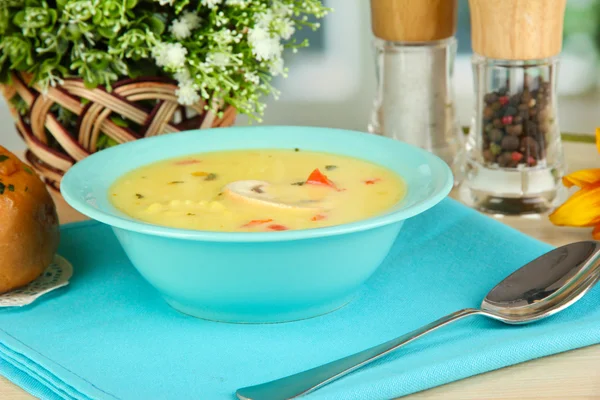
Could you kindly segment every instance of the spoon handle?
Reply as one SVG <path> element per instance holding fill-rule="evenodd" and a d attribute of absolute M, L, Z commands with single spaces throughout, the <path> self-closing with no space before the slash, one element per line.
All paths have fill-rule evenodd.
<path fill-rule="evenodd" d="M 237 397 L 242 400 L 285 400 L 295 398 L 313 391 L 371 362 L 376 360 L 414 340 L 441 327 L 471 315 L 484 314 L 480 309 L 463 309 L 441 318 L 416 330 L 384 343 L 346 357 L 312 369 L 259 385 L 238 389 L 236 393 Z"/>

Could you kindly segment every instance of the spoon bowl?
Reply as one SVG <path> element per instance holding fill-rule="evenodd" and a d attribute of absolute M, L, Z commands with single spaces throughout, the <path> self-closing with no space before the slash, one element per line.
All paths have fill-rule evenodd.
<path fill-rule="evenodd" d="M 494 315 L 496 319 L 509 324 L 520 324 L 532 322 L 550 316 L 572 304 L 584 295 L 597 282 L 600 272 L 600 242 L 592 241 L 584 241 L 557 248 L 539 257 L 510 275 L 493 288 L 486 296 L 481 305 L 481 310 Z"/>

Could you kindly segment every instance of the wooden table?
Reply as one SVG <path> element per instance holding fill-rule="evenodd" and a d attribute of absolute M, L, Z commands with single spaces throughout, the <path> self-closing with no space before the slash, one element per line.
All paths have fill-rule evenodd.
<path fill-rule="evenodd" d="M 473 377 L 428 390 L 406 397 L 408 399 L 559 399 L 600 399 L 600 344 L 589 347 L 531 361 Z M 559 245 L 591 238 L 591 229 L 565 228 L 553 226 L 546 218 L 536 219 L 505 217 L 501 221 L 529 235 L 553 245 Z M 600 166 L 600 157 L 597 153 L 594 145 L 578 143 L 565 143 L 565 151 L 569 171 Z M 0 400 L 31 400 L 33 397 L 0 376 Z M 56 200 L 62 223 L 75 222 L 86 218 L 69 208 L 62 200 Z M 456 198 L 456 191 L 451 195 Z"/>

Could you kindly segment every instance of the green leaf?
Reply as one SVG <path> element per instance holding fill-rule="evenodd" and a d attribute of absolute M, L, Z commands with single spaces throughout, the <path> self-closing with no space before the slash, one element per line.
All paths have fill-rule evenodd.
<path fill-rule="evenodd" d="M 109 119 L 118 126 L 127 128 L 129 125 L 127 121 L 117 116 L 113 116 Z"/>
<path fill-rule="evenodd" d="M 114 30 L 113 28 L 105 27 L 98 27 L 97 30 L 98 33 L 102 36 L 109 39 L 117 37 L 117 36 L 119 32 Z"/>
<path fill-rule="evenodd" d="M 131 9 L 135 7 L 137 5 L 138 1 L 139 0 L 126 0 L 125 6 L 127 9 Z"/>
<path fill-rule="evenodd" d="M 13 23 L 18 26 L 21 27 L 23 26 L 25 19 L 25 12 L 24 10 L 15 14 L 15 15 L 13 18 Z"/>
<path fill-rule="evenodd" d="M 147 24 L 152 33 L 157 34 L 155 35 L 160 35 L 164 32 L 165 28 L 165 24 L 160 19 L 153 15 L 151 15 L 146 18 L 144 22 Z"/>
<path fill-rule="evenodd" d="M 87 80 L 89 79 L 84 79 L 84 86 L 88 89 L 93 89 L 97 87 L 99 83 L 95 81 Z"/>

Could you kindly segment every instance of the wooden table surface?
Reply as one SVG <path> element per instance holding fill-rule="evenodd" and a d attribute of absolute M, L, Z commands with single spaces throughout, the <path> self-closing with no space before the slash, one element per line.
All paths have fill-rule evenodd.
<path fill-rule="evenodd" d="M 462 380 L 405 397 L 407 399 L 535 399 L 600 399 L 600 344 L 531 361 Z M 505 217 L 501 221 L 531 236 L 553 245 L 559 245 L 591 238 L 591 229 L 566 228 L 553 226 L 546 218 L 533 219 L 529 218 Z M 600 159 L 594 145 L 578 143 L 565 143 L 565 151 L 569 171 L 600 166 Z M 35 398 L 0 376 L 0 400 L 30 400 Z M 62 200 L 56 200 L 62 223 L 75 222 L 86 218 L 69 208 Z M 451 195 L 456 198 L 456 191 Z"/>

